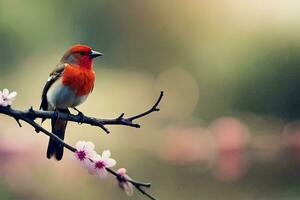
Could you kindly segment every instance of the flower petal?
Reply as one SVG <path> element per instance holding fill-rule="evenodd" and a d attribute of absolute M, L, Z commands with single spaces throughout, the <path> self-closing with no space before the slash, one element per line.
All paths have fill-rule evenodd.
<path fill-rule="evenodd" d="M 78 141 L 75 146 L 77 150 L 80 150 L 84 148 L 85 142 L 86 141 Z"/>
<path fill-rule="evenodd" d="M 9 94 L 9 91 L 6 87 L 4 90 L 3 88 L 2 96 L 5 98 L 7 98 Z"/>
<path fill-rule="evenodd" d="M 133 194 L 133 187 L 132 183 L 131 183 L 127 181 L 119 181 L 119 186 L 122 190 L 126 191 L 125 192 L 128 196 L 132 196 Z M 127 180 L 132 180 L 129 176 L 124 173 L 125 170 L 126 172 L 126 169 L 125 168 L 121 168 L 116 172 L 119 172 L 117 173 L 121 175 Z M 123 174 L 125 175 L 122 175 Z"/>
<path fill-rule="evenodd" d="M 106 160 L 106 167 L 110 168 L 116 165 L 117 162 L 115 162 L 117 161 L 111 158 L 110 158 Z"/>
<path fill-rule="evenodd" d="M 130 182 L 121 183 L 123 184 L 123 189 L 128 196 L 132 196 L 133 194 L 133 186 Z"/>
<path fill-rule="evenodd" d="M 102 179 L 106 178 L 107 174 L 107 170 L 104 168 L 100 168 L 102 169 L 98 169 L 97 172 L 97 173 L 101 179 Z"/>
<path fill-rule="evenodd" d="M 103 150 L 102 157 L 104 159 L 108 159 L 111 155 L 110 151 L 109 150 L 105 150 L 104 152 Z"/>
<path fill-rule="evenodd" d="M 92 151 L 90 150 L 94 150 L 95 146 L 92 142 L 88 141 L 90 142 L 86 142 L 85 147 L 86 149 Z"/>
<path fill-rule="evenodd" d="M 117 170 L 117 172 L 119 175 L 124 176 L 126 174 L 127 170 L 125 168 L 121 168 Z"/>
<path fill-rule="evenodd" d="M 14 100 L 17 95 L 17 92 L 13 91 L 15 92 L 10 93 L 7 98 L 10 100 Z"/>
<path fill-rule="evenodd" d="M 90 169 L 93 165 L 93 161 L 92 163 L 89 159 L 85 159 L 80 162 L 82 167 L 88 169 Z"/>
<path fill-rule="evenodd" d="M 7 101 L 3 101 L 2 104 L 3 107 L 7 107 L 8 106 L 8 102 Z"/>
<path fill-rule="evenodd" d="M 88 159 L 92 159 L 93 161 L 93 158 L 97 155 L 96 151 L 93 150 L 91 151 L 86 150 L 86 156 Z"/>
<path fill-rule="evenodd" d="M 96 155 L 95 153 L 91 159 L 95 162 L 102 160 L 102 157 L 96 153 Z"/>
<path fill-rule="evenodd" d="M 97 174 L 97 170 L 95 166 L 95 163 L 93 163 L 87 168 L 89 173 L 92 175 L 96 175 Z"/>

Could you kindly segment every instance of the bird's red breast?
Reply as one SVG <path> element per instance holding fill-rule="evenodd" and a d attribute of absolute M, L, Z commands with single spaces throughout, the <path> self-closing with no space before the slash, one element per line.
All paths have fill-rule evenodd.
<path fill-rule="evenodd" d="M 87 68 L 68 64 L 65 68 L 62 77 L 62 84 L 69 87 L 74 90 L 77 96 L 83 96 L 89 94 L 92 90 L 94 86 L 95 76 L 95 72 L 91 69 L 93 68 Z"/>

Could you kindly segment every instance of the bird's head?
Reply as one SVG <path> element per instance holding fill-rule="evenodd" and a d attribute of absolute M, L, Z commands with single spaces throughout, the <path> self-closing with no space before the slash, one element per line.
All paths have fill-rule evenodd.
<path fill-rule="evenodd" d="M 70 64 L 75 64 L 81 66 L 79 67 L 84 67 L 89 69 L 92 68 L 93 58 L 95 58 L 99 56 L 102 56 L 102 53 L 100 53 L 91 49 L 89 46 L 83 45 L 78 44 L 73 46 L 68 49 L 62 58 L 61 61 L 62 62 Z"/>

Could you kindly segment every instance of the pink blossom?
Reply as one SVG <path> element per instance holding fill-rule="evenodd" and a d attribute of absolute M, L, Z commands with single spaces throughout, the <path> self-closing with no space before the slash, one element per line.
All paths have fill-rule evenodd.
<path fill-rule="evenodd" d="M 79 160 L 83 167 L 89 167 L 92 163 L 90 159 L 92 159 L 96 154 L 96 152 L 94 150 L 95 147 L 93 143 L 91 142 L 82 141 L 78 141 L 76 144 L 76 148 L 77 150 L 74 155 L 74 160 Z"/>
<path fill-rule="evenodd" d="M 117 178 L 119 183 L 119 187 L 123 190 L 124 190 L 127 195 L 132 196 L 133 194 L 133 187 L 132 183 L 131 183 L 126 180 L 131 180 L 131 179 L 126 173 L 127 170 L 125 168 L 121 168 L 117 170 L 117 173 L 121 176 Z"/>
<path fill-rule="evenodd" d="M 0 106 L 6 107 L 12 105 L 12 103 L 15 99 L 16 95 L 17 97 L 17 92 L 14 91 L 14 92 L 9 93 L 9 90 L 5 88 L 5 89 L 2 90 L 4 91 L 0 91 Z"/>
<path fill-rule="evenodd" d="M 107 172 L 106 168 L 110 168 L 114 166 L 115 166 L 116 162 L 114 159 L 110 158 L 111 154 L 109 150 L 104 150 L 101 156 L 96 154 L 93 158 L 92 157 L 93 162 L 89 169 L 89 171 L 91 174 L 95 174 L 99 176 L 101 178 L 106 178 L 107 174 Z"/>

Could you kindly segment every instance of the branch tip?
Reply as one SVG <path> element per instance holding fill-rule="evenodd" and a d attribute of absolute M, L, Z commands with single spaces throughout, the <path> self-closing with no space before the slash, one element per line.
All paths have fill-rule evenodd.
<path fill-rule="evenodd" d="M 124 117 L 125 113 L 123 113 L 116 119 L 120 120 Z"/>
<path fill-rule="evenodd" d="M 16 117 L 14 117 L 14 118 L 18 124 L 20 128 L 21 126 L 22 128 L 21 122 L 20 124 L 20 119 Z"/>

